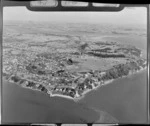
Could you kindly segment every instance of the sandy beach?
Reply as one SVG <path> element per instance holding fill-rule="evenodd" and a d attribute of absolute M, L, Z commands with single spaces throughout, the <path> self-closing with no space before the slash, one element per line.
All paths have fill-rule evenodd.
<path fill-rule="evenodd" d="M 75 99 L 69 96 L 58 94 L 51 94 L 50 97 L 60 97 L 70 99 L 74 100 Z"/>
<path fill-rule="evenodd" d="M 60 97 L 70 99 L 76 102 L 77 102 L 85 97 L 86 94 L 94 90 L 96 90 L 102 86 L 104 86 L 110 84 L 115 80 L 117 79 L 111 79 L 112 80 L 108 80 L 103 82 L 99 85 L 95 87 L 94 85 L 93 88 L 94 89 L 87 89 L 83 92 L 81 96 L 76 96 L 75 98 L 65 95 L 57 94 L 53 94 L 49 91 L 50 92 L 46 92 L 48 93 L 50 97 Z M 137 73 L 141 72 L 147 68 L 146 66 L 145 68 L 141 68 L 140 70 L 130 72 L 127 76 L 124 76 L 120 77 L 120 78 L 124 78 L 132 75 Z M 21 87 L 33 90 L 38 91 L 40 91 L 41 93 L 41 91 L 37 89 L 33 89 L 32 87 L 27 87 L 24 85 L 25 86 L 22 85 Z M 118 79 L 119 79 L 118 77 L 117 80 Z"/>

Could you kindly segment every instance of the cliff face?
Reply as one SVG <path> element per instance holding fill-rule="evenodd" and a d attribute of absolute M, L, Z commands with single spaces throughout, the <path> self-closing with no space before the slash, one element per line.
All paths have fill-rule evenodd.
<path fill-rule="evenodd" d="M 114 79 L 124 76 L 126 76 L 130 73 L 128 72 L 132 72 L 136 71 L 141 70 L 141 69 L 146 67 L 146 61 L 145 61 L 141 59 L 136 62 L 132 61 L 133 62 L 128 62 L 125 64 L 121 64 L 117 65 L 112 68 L 108 70 L 106 70 L 106 74 L 102 77 L 102 80 Z"/>

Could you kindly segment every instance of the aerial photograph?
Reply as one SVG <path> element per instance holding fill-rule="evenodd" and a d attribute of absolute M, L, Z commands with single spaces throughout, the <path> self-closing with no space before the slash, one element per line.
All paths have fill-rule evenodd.
<path fill-rule="evenodd" d="M 147 17 L 146 8 L 126 8 L 119 12 L 33 12 L 24 7 L 6 7 L 3 11 L 3 39 L 2 48 L 3 46 L 2 65 L 3 69 L 2 74 L 2 122 L 7 123 L 61 123 L 59 122 L 68 123 L 143 123 L 147 122 L 147 37 Z"/>

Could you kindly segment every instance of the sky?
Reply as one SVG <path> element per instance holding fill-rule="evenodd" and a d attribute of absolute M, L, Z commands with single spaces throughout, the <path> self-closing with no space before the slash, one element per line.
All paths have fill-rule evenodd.
<path fill-rule="evenodd" d="M 5 7 L 3 11 L 3 19 L 4 21 L 9 20 L 29 21 L 42 21 L 63 22 L 83 23 L 101 23 L 122 24 L 146 24 L 147 22 L 147 13 L 146 8 L 142 7 L 133 8 L 126 8 L 123 10 L 119 12 L 38 12 L 30 11 L 25 7 Z"/>

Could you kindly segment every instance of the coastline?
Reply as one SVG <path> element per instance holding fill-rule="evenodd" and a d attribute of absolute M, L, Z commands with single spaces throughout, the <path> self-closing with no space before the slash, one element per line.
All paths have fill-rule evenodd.
<path fill-rule="evenodd" d="M 99 85 L 95 86 L 97 87 L 93 86 L 93 89 L 87 89 L 80 95 L 73 98 L 73 97 L 65 95 L 59 94 L 53 94 L 49 91 L 46 93 L 51 97 L 60 97 L 72 100 L 76 102 L 77 102 L 85 97 L 86 94 L 94 90 L 96 90 L 102 86 L 104 86 L 110 84 L 115 80 L 127 77 L 131 76 L 131 75 L 139 73 L 146 69 L 148 67 L 142 68 L 141 69 L 136 71 L 131 71 L 127 76 L 123 76 L 116 79 L 112 79 L 104 81 Z M 41 92 L 43 92 L 37 89 L 33 89 L 32 87 L 20 86 L 27 89 L 29 89 Z"/>
<path fill-rule="evenodd" d="M 88 89 L 85 91 L 83 93 L 80 97 L 74 98 L 74 101 L 78 101 L 84 98 L 86 94 L 87 94 L 92 91 L 99 89 L 101 86 L 109 84 L 113 82 L 114 80 L 113 78 L 112 80 L 108 80 L 104 82 L 102 82 L 104 83 L 97 86 L 98 87 L 93 87 L 93 89 Z"/>
<path fill-rule="evenodd" d="M 103 84 L 97 85 L 99 86 L 92 88 L 94 89 L 87 89 L 86 92 L 85 90 L 81 96 L 74 98 L 73 98 L 69 96 L 58 94 L 51 94 L 51 97 L 55 97 L 56 96 L 65 98 L 74 100 L 76 102 L 84 98 L 86 94 L 94 90 L 96 90 L 102 86 L 104 86 L 110 84 L 115 80 L 116 80 L 116 79 L 113 79 L 105 81 L 104 80 Z M 116 78 L 119 79 L 124 78 L 132 75 L 135 74 L 139 73 L 146 69 L 147 67 L 143 68 L 142 68 L 139 70 L 132 72 L 126 76 L 123 76 L 119 78 Z"/>
<path fill-rule="evenodd" d="M 75 99 L 71 97 L 66 95 L 56 94 L 52 94 L 51 92 L 50 97 L 60 97 L 69 99 L 73 100 Z"/>

